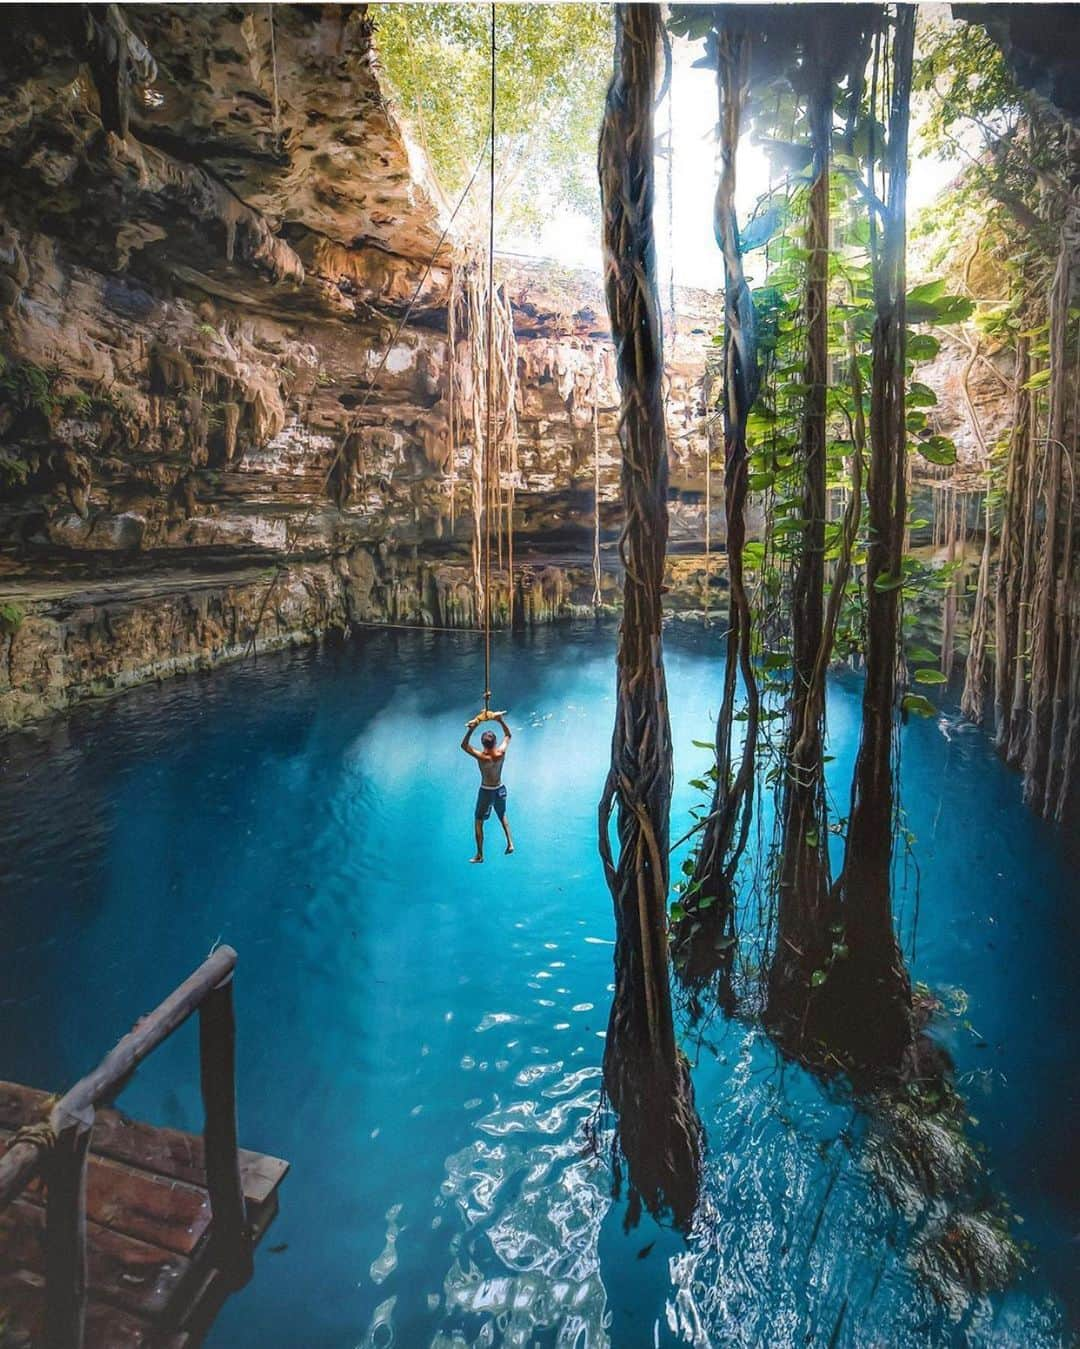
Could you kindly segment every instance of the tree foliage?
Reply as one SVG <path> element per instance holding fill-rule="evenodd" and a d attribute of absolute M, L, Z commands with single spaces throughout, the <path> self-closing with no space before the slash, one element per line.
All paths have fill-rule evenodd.
<path fill-rule="evenodd" d="M 611 61 L 612 13 L 607 6 L 574 3 L 562 5 L 499 4 L 496 17 L 497 133 L 496 159 L 497 219 L 501 225 L 535 235 L 553 211 L 569 208 L 595 215 L 599 209 L 595 169 L 596 140 Z M 426 154 L 442 190 L 454 202 L 463 191 L 488 142 L 491 5 L 468 3 L 423 5 L 375 4 L 370 9 L 376 25 L 376 50 L 399 113 Z M 483 220 L 487 204 L 474 192 L 470 220 Z"/>

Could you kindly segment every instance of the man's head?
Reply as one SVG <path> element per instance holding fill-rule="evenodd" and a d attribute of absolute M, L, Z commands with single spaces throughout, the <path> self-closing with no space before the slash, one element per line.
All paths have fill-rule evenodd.
<path fill-rule="evenodd" d="M 486 730 L 481 737 L 481 743 L 485 749 L 489 750 L 494 748 L 497 739 L 496 735 L 492 730 Z"/>

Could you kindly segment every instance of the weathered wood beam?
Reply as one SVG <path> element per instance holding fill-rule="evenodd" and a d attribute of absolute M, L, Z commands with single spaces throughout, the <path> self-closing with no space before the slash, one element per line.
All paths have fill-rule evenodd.
<path fill-rule="evenodd" d="M 54 1113 L 56 1140 L 49 1156 L 45 1173 L 47 1181 L 47 1200 L 45 1242 L 46 1303 L 45 1308 L 45 1349 L 82 1349 L 86 1306 L 87 1270 L 86 1232 L 86 1161 L 94 1120 L 93 1107 L 85 1106 L 78 1110 L 69 1110 L 59 1117 Z"/>
<path fill-rule="evenodd" d="M 200 1050 L 201 1088 L 205 1114 L 204 1135 L 206 1174 L 212 1214 L 211 1236 L 215 1261 L 234 1288 L 250 1280 L 253 1270 L 252 1247 L 239 1166 L 235 1080 L 235 1019 L 232 995 L 233 982 L 231 972 L 205 999 L 200 1008 Z"/>

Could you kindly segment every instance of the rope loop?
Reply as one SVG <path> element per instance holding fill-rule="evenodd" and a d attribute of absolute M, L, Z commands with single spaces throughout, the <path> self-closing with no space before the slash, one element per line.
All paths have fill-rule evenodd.
<path fill-rule="evenodd" d="M 8 1150 L 21 1143 L 29 1144 L 46 1153 L 51 1153 L 56 1146 L 57 1138 L 54 1130 L 48 1121 L 38 1121 L 21 1126 L 12 1137 L 9 1144 Z"/>

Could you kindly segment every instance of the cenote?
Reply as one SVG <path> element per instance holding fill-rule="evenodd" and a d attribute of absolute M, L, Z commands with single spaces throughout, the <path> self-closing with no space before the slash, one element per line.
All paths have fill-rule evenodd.
<path fill-rule="evenodd" d="M 9 5 L 0 68 L 0 1349 L 1067 1349 L 1080 1332 L 1076 950 L 1080 732 L 1080 5 L 430 3 L 189 5 Z"/>
<path fill-rule="evenodd" d="M 584 1133 L 597 1111 L 612 978 L 612 911 L 596 853 L 596 806 L 606 768 L 613 705 L 612 627 L 580 624 L 495 639 L 515 732 L 506 773 L 518 853 L 469 867 L 474 768 L 458 750 L 463 709 L 476 702 L 478 635 L 378 632 L 144 690 L 3 743 L 0 812 L 3 857 L 3 1075 L 61 1091 L 220 941 L 236 946 L 240 1142 L 290 1160 L 279 1216 L 258 1255 L 254 1281 L 228 1303 L 207 1341 L 216 1346 L 497 1345 L 1066 1345 L 1075 1311 L 1075 1081 L 1063 1066 L 1080 1027 L 1071 971 L 1077 914 L 1060 834 L 1027 812 L 985 735 L 948 714 L 912 721 L 901 731 L 901 796 L 921 880 L 915 925 L 915 865 L 898 865 L 897 914 L 912 973 L 942 999 L 932 1032 L 951 1054 L 982 1176 L 963 1200 L 936 1200 L 897 1179 L 864 1110 L 788 1061 L 748 1019 L 677 1020 L 705 1133 L 700 1207 L 686 1236 L 646 1213 L 628 1231 L 626 1195 L 614 1197 L 602 1115 L 598 1155 Z M 1008 1213 L 1029 1265 L 1001 1292 L 974 1294 L 946 1275 L 932 1289 L 917 1255 L 949 1204 Z M 675 752 L 675 821 L 689 811 L 718 697 L 721 641 L 717 631 L 674 627 L 666 638 Z M 122 1097 L 130 1115 L 187 1130 L 200 1129 L 196 1035 L 189 1026 L 144 1063 Z M 846 782 L 857 738 L 859 681 L 841 678 L 830 688 L 830 772 Z"/>

